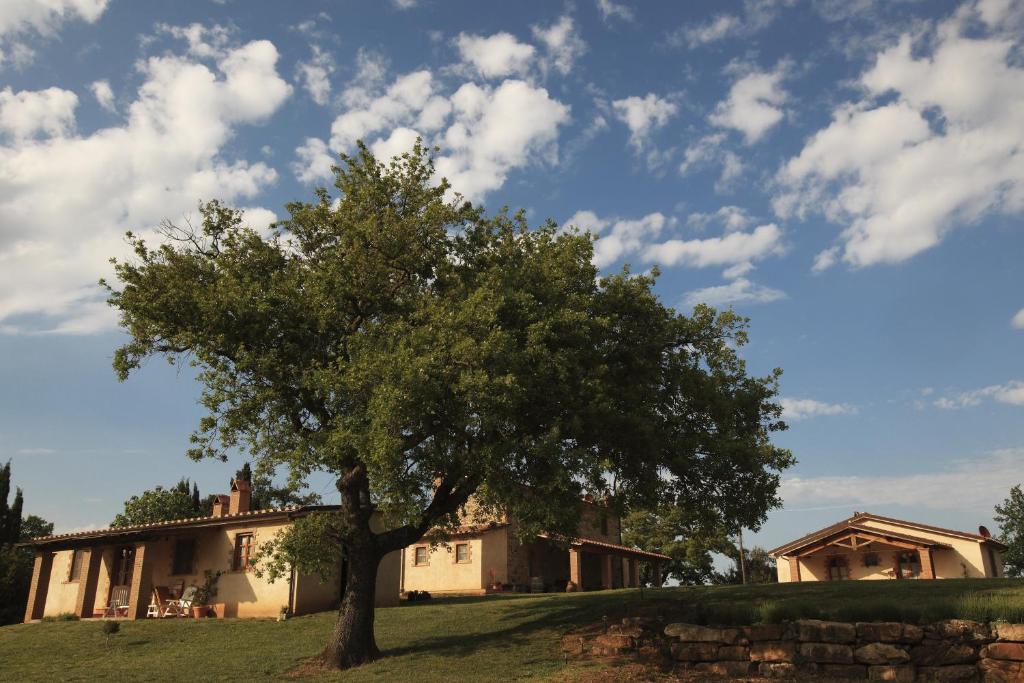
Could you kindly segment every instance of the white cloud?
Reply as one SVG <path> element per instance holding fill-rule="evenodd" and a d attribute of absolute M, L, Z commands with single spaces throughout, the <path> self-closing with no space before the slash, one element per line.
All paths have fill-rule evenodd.
<path fill-rule="evenodd" d="M 464 83 L 450 95 L 440 90 L 429 69 L 397 76 L 387 88 L 366 86 L 353 98 L 342 97 L 353 104 L 332 123 L 329 147 L 333 152 L 349 152 L 360 138 L 372 149 L 391 154 L 420 133 L 429 144 L 440 144 L 443 153 L 435 161 L 438 177 L 448 177 L 455 190 L 476 201 L 501 186 L 510 171 L 537 162 L 556 163 L 558 158 L 558 129 L 569 120 L 569 107 L 551 98 L 547 90 L 518 79 L 508 79 L 496 86 Z M 301 179 L 308 180 L 327 174 L 326 151 L 319 143 L 308 140 L 298 151 L 300 158 L 294 168 Z"/>
<path fill-rule="evenodd" d="M 157 24 L 157 30 L 170 35 L 174 38 L 188 42 L 188 51 L 192 56 L 202 59 L 219 59 L 225 56 L 232 40 L 232 29 L 226 26 L 216 24 L 208 26 L 197 22 L 186 26 L 162 24 Z"/>
<path fill-rule="evenodd" d="M 99 105 L 104 109 L 111 112 L 116 112 L 115 98 L 109 82 L 105 80 L 99 80 L 91 83 L 90 88 Z"/>
<path fill-rule="evenodd" d="M 788 509 L 822 505 L 848 504 L 855 509 L 885 505 L 918 506 L 931 509 L 948 510 L 952 502 L 957 507 L 991 512 L 993 504 L 1005 498 L 1010 485 L 1020 481 L 1024 463 L 1024 448 L 1009 448 L 994 451 L 974 458 L 955 461 L 934 471 L 911 474 L 897 474 L 890 471 L 868 475 L 805 477 L 793 476 L 783 478 L 780 493 Z M 951 492 L 955 492 L 955 500 L 951 500 Z"/>
<path fill-rule="evenodd" d="M 741 277 L 724 285 L 712 286 L 688 292 L 682 299 L 681 307 L 691 308 L 700 303 L 704 303 L 714 307 L 719 307 L 745 303 L 766 303 L 786 298 L 786 294 L 782 291 L 757 284 Z"/>
<path fill-rule="evenodd" d="M 741 27 L 742 22 L 736 15 L 722 14 L 701 23 L 685 26 L 669 41 L 673 43 L 684 42 L 692 49 L 710 43 L 716 42 L 734 34 Z"/>
<path fill-rule="evenodd" d="M 821 272 L 830 268 L 837 262 L 839 255 L 839 247 L 831 247 L 818 253 L 815 258 L 812 268 L 812 272 Z"/>
<path fill-rule="evenodd" d="M 596 0 L 596 5 L 603 21 L 609 24 L 611 19 L 618 19 L 627 22 L 632 22 L 635 18 L 632 8 L 624 4 L 614 2 L 613 0 Z"/>
<path fill-rule="evenodd" d="M 335 69 L 333 60 L 329 53 L 324 52 L 318 45 L 312 45 L 312 57 L 307 61 L 301 61 L 297 63 L 296 68 L 297 75 L 299 80 L 315 102 L 322 106 L 327 104 L 331 89 L 330 77 Z"/>
<path fill-rule="evenodd" d="M 292 90 L 276 71 L 278 52 L 271 42 L 259 40 L 222 50 L 214 68 L 196 59 L 166 54 L 138 63 L 143 80 L 122 124 L 80 136 L 71 133 L 73 121 L 60 119 L 59 136 L 42 139 L 17 139 L 0 145 L 0 323 L 6 332 L 89 332 L 109 325 L 113 317 L 95 282 L 109 270 L 107 258 L 124 254 L 123 232 L 129 228 L 146 235 L 146 228 L 193 211 L 199 198 L 219 198 L 229 201 L 254 196 L 276 179 L 275 171 L 264 164 L 226 158 L 222 152 L 238 126 L 262 123 L 280 107 Z M 257 212 L 255 218 L 262 222 L 267 218 Z"/>
<path fill-rule="evenodd" d="M 109 0 L 7 0 L 0 3 L 0 67 L 7 60 L 19 68 L 31 62 L 35 53 L 22 39 L 32 34 L 51 39 L 66 21 L 77 19 L 92 23 L 96 22 L 105 10 Z"/>
<path fill-rule="evenodd" d="M 651 213 L 639 219 L 609 219 L 599 217 L 591 210 L 581 210 L 562 223 L 563 229 L 576 228 L 582 231 L 588 231 L 598 236 L 594 246 L 593 264 L 599 268 L 604 268 L 638 253 L 666 228 L 675 225 L 675 221 L 658 212 Z"/>
<path fill-rule="evenodd" d="M 390 0 L 395 8 L 401 10 L 407 10 L 417 6 L 419 0 Z"/>
<path fill-rule="evenodd" d="M 626 124 L 630 131 L 630 143 L 638 152 L 644 148 L 648 137 L 653 131 L 665 125 L 679 110 L 675 103 L 649 92 L 644 98 L 633 96 L 611 102 L 616 118 Z"/>
<path fill-rule="evenodd" d="M 498 78 L 513 75 L 526 75 L 536 50 L 533 46 L 520 42 L 513 36 L 505 31 L 486 37 L 461 33 L 454 41 L 464 62 L 470 65 L 484 78 Z"/>
<path fill-rule="evenodd" d="M 713 223 L 719 223 L 727 233 L 744 229 L 752 223 L 753 219 L 746 210 L 739 206 L 730 205 L 721 207 L 713 213 L 694 212 L 687 217 L 687 225 L 703 230 Z"/>
<path fill-rule="evenodd" d="M 647 261 L 666 266 L 683 265 L 693 267 L 700 267 L 732 265 L 759 260 L 771 255 L 777 255 L 783 253 L 782 232 L 774 223 L 759 226 L 750 232 L 736 231 L 717 237 L 690 240 L 674 239 L 648 246 L 644 251 L 644 257 Z"/>
<path fill-rule="evenodd" d="M 20 91 L 16 93 L 8 87 L 0 91 L 0 132 L 14 139 L 15 144 L 19 144 L 39 134 L 52 137 L 61 137 L 73 131 L 75 123 L 74 111 L 78 103 L 78 98 L 73 92 L 59 88 L 53 87 L 38 91 Z"/>
<path fill-rule="evenodd" d="M 449 179 L 455 189 L 468 197 L 478 199 L 503 185 L 509 171 L 526 166 L 534 159 L 554 164 L 558 157 L 557 139 L 559 127 L 569 120 L 569 107 L 551 98 L 546 90 L 519 80 L 505 80 L 498 88 L 483 87 L 468 82 L 452 95 L 453 121 L 444 133 L 442 148 L 445 154 L 437 160 L 436 167 L 438 174 Z"/>
<path fill-rule="evenodd" d="M 719 103 L 709 119 L 712 124 L 721 127 L 734 129 L 744 134 L 747 145 L 757 141 L 782 120 L 785 111 L 780 106 L 787 100 L 788 95 L 781 85 L 787 67 L 783 65 L 771 72 L 754 72 L 742 76 L 734 82 L 726 99 Z"/>
<path fill-rule="evenodd" d="M 822 416 L 831 416 L 857 413 L 856 407 L 848 404 L 838 403 L 829 403 L 811 399 L 780 398 L 779 403 L 783 410 L 783 419 L 793 421 Z"/>
<path fill-rule="evenodd" d="M 350 150 L 358 140 L 403 124 L 425 107 L 433 93 L 434 85 L 431 71 L 419 70 L 396 78 L 384 93 L 364 103 L 350 109 L 336 118 L 332 124 L 330 145 L 333 150 L 341 152 Z"/>
<path fill-rule="evenodd" d="M 312 183 L 318 180 L 332 177 L 332 167 L 338 160 L 331 154 L 326 143 L 318 138 L 307 138 L 303 144 L 296 148 L 297 161 L 292 163 L 291 167 L 298 180 L 305 183 Z"/>
<path fill-rule="evenodd" d="M 533 36 L 544 46 L 546 55 L 541 63 L 542 67 L 546 72 L 553 68 L 563 75 L 568 75 L 571 71 L 574 63 L 586 50 L 586 44 L 580 37 L 574 26 L 573 18 L 565 14 L 556 22 L 547 28 L 537 25 L 532 27 Z"/>
<path fill-rule="evenodd" d="M 777 18 L 779 9 L 794 4 L 794 0 L 744 0 L 742 14 L 719 14 L 701 22 L 688 23 L 669 33 L 666 40 L 670 46 L 694 49 L 724 40 L 751 36 L 771 24 Z"/>
<path fill-rule="evenodd" d="M 978 221 L 988 213 L 1018 214 L 1024 209 L 1024 130 L 1020 123 L 1024 102 L 1024 68 L 1018 59 L 1022 35 L 1000 22 L 985 29 L 984 17 L 1004 16 L 994 4 L 966 6 L 934 30 L 918 38 L 906 35 L 895 45 L 878 54 L 872 67 L 860 77 L 865 97 L 834 110 L 832 123 L 808 139 L 799 155 L 789 160 L 778 173 L 780 188 L 773 203 L 780 217 L 816 212 L 845 227 L 839 238 L 843 260 L 854 267 L 900 262 L 939 244 L 952 229 Z"/>
<path fill-rule="evenodd" d="M 1024 307 L 1015 314 L 1011 320 L 1011 324 L 1014 328 L 1019 329 L 1024 329 Z"/>
<path fill-rule="evenodd" d="M 374 98 L 374 92 L 382 88 L 386 80 L 388 69 L 388 62 L 385 56 L 373 51 L 360 48 L 357 53 L 355 75 L 348 80 L 349 84 L 341 94 L 342 103 L 349 108 L 359 108 L 368 106 Z"/>
<path fill-rule="evenodd" d="M 950 410 L 979 406 L 985 399 L 992 399 L 1001 403 L 1013 405 L 1024 405 L 1024 381 L 1015 380 L 1001 385 L 992 385 L 978 389 L 961 392 L 954 392 L 937 399 L 932 403 L 937 407 Z"/>

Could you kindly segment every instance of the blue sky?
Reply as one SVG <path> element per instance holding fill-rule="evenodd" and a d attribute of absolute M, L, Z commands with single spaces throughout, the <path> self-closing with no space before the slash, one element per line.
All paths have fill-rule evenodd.
<path fill-rule="evenodd" d="M 1024 476 L 1024 298 L 1022 276 L 1024 189 L 1024 3 L 1005 0 L 966 2 L 772 1 L 665 3 L 601 0 L 493 4 L 431 0 L 360 3 L 157 2 L 114 0 L 24 0 L 0 5 L 0 457 L 11 461 L 29 511 L 54 520 L 62 530 L 106 525 L 129 494 L 188 475 L 206 492 L 221 491 L 239 463 L 191 462 L 182 455 L 199 414 L 192 375 L 155 361 L 120 385 L 110 369 L 111 352 L 123 340 L 95 282 L 108 272 L 107 258 L 125 253 L 121 234 L 193 217 L 199 199 L 219 198 L 244 208 L 256 227 L 283 216 L 283 205 L 324 182 L 332 158 L 362 137 L 381 156 L 401 151 L 417 134 L 442 147 L 437 166 L 463 194 L 488 207 L 525 207 L 536 224 L 548 217 L 598 232 L 596 262 L 603 268 L 663 269 L 657 290 L 666 302 L 686 311 L 696 300 L 733 308 L 751 318 L 751 344 L 743 351 L 754 373 L 783 367 L 782 395 L 791 429 L 776 439 L 800 460 L 784 481 L 785 509 L 773 513 L 755 542 L 770 546 L 862 510 L 973 530 Z"/>

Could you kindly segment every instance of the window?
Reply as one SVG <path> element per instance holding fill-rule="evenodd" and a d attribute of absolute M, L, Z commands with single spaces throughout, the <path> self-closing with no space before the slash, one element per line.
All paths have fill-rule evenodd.
<path fill-rule="evenodd" d="M 901 552 L 899 555 L 899 568 L 901 577 L 912 578 L 918 576 L 921 570 L 919 556 L 917 552 L 909 551 L 911 552 Z"/>
<path fill-rule="evenodd" d="M 880 562 L 878 553 L 868 553 L 864 555 L 864 567 L 874 567 L 879 566 Z"/>
<path fill-rule="evenodd" d="M 428 565 L 428 548 L 425 546 L 417 546 L 414 551 L 414 562 L 415 566 L 424 566 Z"/>
<path fill-rule="evenodd" d="M 72 551 L 72 557 L 69 572 L 68 581 L 76 581 L 80 580 L 84 554 L 81 550 L 76 549 Z"/>
<path fill-rule="evenodd" d="M 828 576 L 829 580 L 844 580 L 849 578 L 849 573 L 846 559 L 841 557 L 831 557 L 826 559 L 826 566 L 828 570 Z"/>
<path fill-rule="evenodd" d="M 456 544 L 455 550 L 456 562 L 459 563 L 470 563 L 469 544 L 465 543 Z"/>
<path fill-rule="evenodd" d="M 196 547 L 196 539 L 178 539 L 175 543 L 173 555 L 172 575 L 181 575 L 192 574 Z"/>
<path fill-rule="evenodd" d="M 252 565 L 251 559 L 254 548 L 253 545 L 253 533 L 241 533 L 236 535 L 235 540 L 233 563 L 233 570 L 240 571 L 248 570 Z"/>

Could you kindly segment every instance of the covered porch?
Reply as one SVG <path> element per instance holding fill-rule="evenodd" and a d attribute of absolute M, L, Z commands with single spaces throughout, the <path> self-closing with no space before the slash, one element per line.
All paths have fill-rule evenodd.
<path fill-rule="evenodd" d="M 777 560 L 787 563 L 789 581 L 819 581 L 879 579 L 936 579 L 935 567 L 938 554 L 951 550 L 951 546 L 934 540 L 872 527 L 850 526 L 788 550 Z"/>
<path fill-rule="evenodd" d="M 641 586 L 641 565 L 645 563 L 650 565 L 653 586 L 660 587 L 663 582 L 663 568 L 669 557 L 624 546 L 585 539 L 581 539 L 570 544 L 568 550 L 569 572 L 569 581 L 566 586 L 567 591 L 600 590 L 618 588 L 633 588 Z"/>

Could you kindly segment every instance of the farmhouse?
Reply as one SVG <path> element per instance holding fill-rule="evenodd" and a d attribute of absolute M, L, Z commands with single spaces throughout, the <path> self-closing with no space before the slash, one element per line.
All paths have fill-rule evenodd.
<path fill-rule="evenodd" d="M 654 585 L 661 585 L 663 568 L 670 557 L 622 545 L 619 517 L 606 506 L 589 496 L 584 502 L 576 540 L 569 542 L 544 535 L 525 541 L 519 540 L 516 533 L 516 520 L 507 515 L 480 515 L 475 501 L 470 499 L 462 520 L 471 521 L 457 530 L 446 543 L 432 545 L 424 539 L 402 551 L 402 591 L 427 591 L 433 594 L 480 594 L 505 590 L 541 592 L 591 590 L 640 586 L 640 565 L 649 564 Z"/>
<path fill-rule="evenodd" d="M 82 617 L 107 616 L 138 618 L 146 617 L 158 589 L 172 598 L 180 598 L 189 586 L 203 585 L 206 571 L 221 572 L 216 584 L 216 595 L 209 600 L 209 609 L 220 617 L 276 617 L 285 606 L 295 615 L 325 610 L 338 605 L 342 582 L 336 578 L 324 582 L 316 575 L 293 572 L 290 577 L 272 583 L 253 574 L 253 554 L 258 545 L 269 540 L 299 517 L 318 510 L 337 509 L 333 506 L 313 506 L 250 510 L 251 490 L 245 480 L 236 480 L 229 495 L 217 496 L 212 516 L 35 538 L 27 544 L 35 548 L 35 562 L 24 621 L 69 613 Z M 399 553 L 386 555 L 378 570 L 376 605 L 381 606 L 398 604 Z"/>
<path fill-rule="evenodd" d="M 981 578 L 1002 576 L 1002 554 L 1006 546 L 992 538 L 982 526 L 976 534 L 884 517 L 865 512 L 855 512 L 852 517 L 771 550 L 769 554 L 777 560 L 779 582 L 875 579 Z"/>

